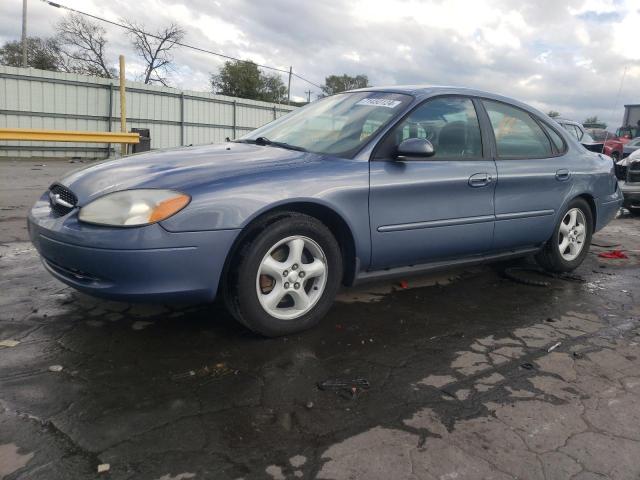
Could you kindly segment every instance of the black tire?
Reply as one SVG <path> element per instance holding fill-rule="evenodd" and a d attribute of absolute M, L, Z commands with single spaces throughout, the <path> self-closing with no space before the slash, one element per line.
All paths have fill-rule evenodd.
<path fill-rule="evenodd" d="M 629 208 L 628 210 L 631 216 L 637 217 L 640 216 L 640 209 L 635 209 Z"/>
<path fill-rule="evenodd" d="M 557 273 L 570 272 L 577 268 L 584 260 L 588 253 L 593 232 L 593 217 L 591 209 L 588 203 L 583 198 L 576 198 L 570 202 L 568 206 L 559 218 L 558 222 L 551 237 L 540 252 L 536 256 L 537 263 L 543 268 L 548 271 Z M 581 210 L 585 218 L 586 225 L 585 238 L 581 252 L 575 259 L 568 261 L 561 256 L 558 243 L 560 226 L 567 212 L 573 208 L 577 208 Z"/>
<path fill-rule="evenodd" d="M 306 330 L 316 325 L 325 315 L 331 307 L 342 280 L 343 264 L 340 246 L 331 232 L 325 225 L 314 217 L 293 212 L 285 212 L 276 220 L 263 226 L 259 233 L 242 245 L 234 259 L 226 279 L 225 302 L 231 314 L 241 323 L 254 332 L 269 337 L 276 337 Z M 305 236 L 317 243 L 324 253 L 327 269 L 327 278 L 324 291 L 313 308 L 300 317 L 289 320 L 280 319 L 269 314 L 261 305 L 256 288 L 256 279 L 261 262 L 269 250 L 280 241 L 294 235 Z"/>

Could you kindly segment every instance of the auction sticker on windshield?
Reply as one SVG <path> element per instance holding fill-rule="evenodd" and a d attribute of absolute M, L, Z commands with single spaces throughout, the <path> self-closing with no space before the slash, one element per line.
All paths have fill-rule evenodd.
<path fill-rule="evenodd" d="M 357 102 L 355 105 L 377 106 L 380 107 L 394 108 L 403 102 L 402 101 L 380 98 L 366 98 Z"/>

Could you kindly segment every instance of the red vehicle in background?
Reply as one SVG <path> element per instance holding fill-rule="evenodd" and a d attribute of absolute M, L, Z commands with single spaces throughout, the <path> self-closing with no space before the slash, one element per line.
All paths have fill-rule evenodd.
<path fill-rule="evenodd" d="M 604 143 L 604 148 L 603 153 L 611 157 L 616 161 L 620 160 L 623 156 L 623 150 L 624 146 L 631 138 L 620 137 L 603 129 L 590 128 L 592 129 L 585 129 L 588 134 L 592 137 L 595 142 Z"/>
<path fill-rule="evenodd" d="M 563 128 L 576 137 L 577 140 L 586 148 L 591 151 L 604 154 L 612 157 L 615 162 L 623 158 L 623 151 L 624 143 L 615 135 L 601 128 L 586 128 L 580 123 L 572 120 L 561 118 L 554 118 Z"/>

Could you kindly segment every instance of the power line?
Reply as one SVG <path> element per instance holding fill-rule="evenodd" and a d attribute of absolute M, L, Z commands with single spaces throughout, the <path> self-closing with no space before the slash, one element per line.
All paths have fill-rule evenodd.
<path fill-rule="evenodd" d="M 322 90 L 322 87 L 302 76 L 288 70 L 282 69 L 275 67 L 260 64 L 247 60 L 241 59 L 199 47 L 181 42 L 173 42 L 177 45 L 197 51 L 240 62 L 247 63 L 252 63 L 259 67 L 292 75 L 307 83 L 308 83 Z M 163 38 L 153 34 L 110 20 L 57 3 L 47 0 L 40 0 L 45 3 L 56 8 L 62 9 L 82 15 L 131 31 L 149 36 L 156 39 L 163 40 Z"/>

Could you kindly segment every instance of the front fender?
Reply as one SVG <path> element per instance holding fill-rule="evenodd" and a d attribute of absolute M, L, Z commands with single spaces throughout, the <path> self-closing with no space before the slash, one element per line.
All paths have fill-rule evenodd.
<path fill-rule="evenodd" d="M 331 209 L 340 216 L 351 230 L 354 240 L 357 256 L 365 261 L 370 258 L 369 218 L 368 209 L 369 175 L 368 162 L 346 159 L 326 158 L 320 161 L 297 165 L 290 168 L 242 175 L 221 183 L 203 184 L 191 193 L 192 201 L 188 207 L 174 216 L 162 222 L 163 227 L 172 232 L 242 229 L 253 220 L 268 211 L 294 203 L 311 203 Z"/>

